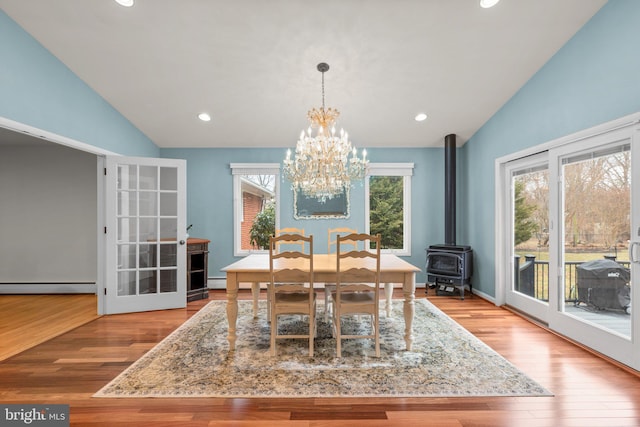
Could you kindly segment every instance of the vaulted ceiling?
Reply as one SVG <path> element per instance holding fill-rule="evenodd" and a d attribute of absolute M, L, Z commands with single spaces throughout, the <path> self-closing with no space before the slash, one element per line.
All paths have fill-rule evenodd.
<path fill-rule="evenodd" d="M 341 110 L 339 125 L 348 130 L 354 144 L 359 147 L 442 147 L 444 135 L 456 132 L 459 144 L 465 142 L 602 7 L 606 0 L 503 0 L 491 9 L 480 8 L 478 0 L 329 0 L 319 1 L 281 0 L 137 0 L 133 7 L 122 7 L 112 0 L 0 0 L 0 8 L 160 147 L 293 147 L 301 130 L 307 128 L 306 111 L 321 104 L 321 73 L 315 68 L 319 62 L 327 62 L 331 68 L 325 75 L 326 105 Z M 213 119 L 205 123 L 196 118 L 199 112 L 208 112 Z M 421 111 L 429 116 L 423 123 L 413 119 Z"/>

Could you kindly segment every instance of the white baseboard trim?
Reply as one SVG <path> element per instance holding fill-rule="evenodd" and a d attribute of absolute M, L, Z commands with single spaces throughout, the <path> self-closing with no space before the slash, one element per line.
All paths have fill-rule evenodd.
<path fill-rule="evenodd" d="M 496 305 L 496 301 L 495 297 L 493 297 L 483 292 L 473 289 L 472 292 L 473 294 L 478 296 Z"/>
<path fill-rule="evenodd" d="M 96 294 L 96 283 L 0 283 L 0 294 Z"/>
<path fill-rule="evenodd" d="M 207 288 L 210 289 L 225 289 L 226 287 L 226 278 L 224 277 L 208 277 L 207 282 Z"/>

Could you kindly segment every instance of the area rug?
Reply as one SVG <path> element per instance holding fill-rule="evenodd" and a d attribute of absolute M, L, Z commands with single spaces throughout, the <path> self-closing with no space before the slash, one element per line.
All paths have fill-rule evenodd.
<path fill-rule="evenodd" d="M 334 357 L 336 344 L 331 332 L 330 323 L 325 322 L 322 315 L 323 305 L 318 307 L 319 319 L 314 358 L 309 358 L 306 340 L 291 339 L 278 342 L 278 356 L 272 357 L 269 352 L 269 324 L 266 320 L 266 304 L 261 300 L 259 319 L 252 318 L 252 301 L 239 301 L 236 350 L 229 353 L 227 337 L 226 301 L 212 301 L 180 327 L 98 392 L 95 397 L 451 397 L 488 396 L 550 396 L 549 392 L 471 334 L 425 299 L 415 300 L 414 339 L 412 351 L 405 351 L 402 301 L 393 301 L 392 318 L 380 315 L 381 357 L 376 359 L 372 340 L 343 340 L 343 358 Z M 292 332 L 306 327 L 306 320 L 296 315 L 279 322 L 280 327 Z M 347 318 L 345 327 L 354 330 L 371 327 L 366 318 Z"/>

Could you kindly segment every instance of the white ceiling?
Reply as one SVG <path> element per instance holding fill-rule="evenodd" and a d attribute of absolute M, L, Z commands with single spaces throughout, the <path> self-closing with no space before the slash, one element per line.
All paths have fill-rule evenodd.
<path fill-rule="evenodd" d="M 480 9 L 478 0 L 233 0 L 137 0 L 133 7 L 125 8 L 110 0 L 0 0 L 0 7 L 4 11 L 160 147 L 293 147 L 301 130 L 307 128 L 306 111 L 321 104 L 321 76 L 315 65 L 325 61 L 332 67 L 325 75 L 326 106 L 336 107 L 341 113 L 339 124 L 349 131 L 352 142 L 359 147 L 442 147 L 445 134 L 457 133 L 459 144 L 465 142 L 595 14 L 606 0 L 503 0 L 491 9 Z M 206 124 L 195 117 L 202 111 L 210 112 L 212 120 Z M 418 112 L 426 112 L 430 118 L 420 124 L 413 119 Z"/>

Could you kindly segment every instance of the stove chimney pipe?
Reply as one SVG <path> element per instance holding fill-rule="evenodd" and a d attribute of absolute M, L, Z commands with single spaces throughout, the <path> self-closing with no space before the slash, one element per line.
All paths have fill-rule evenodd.
<path fill-rule="evenodd" d="M 445 136 L 445 245 L 456 245 L 456 134 L 450 134 Z"/>

